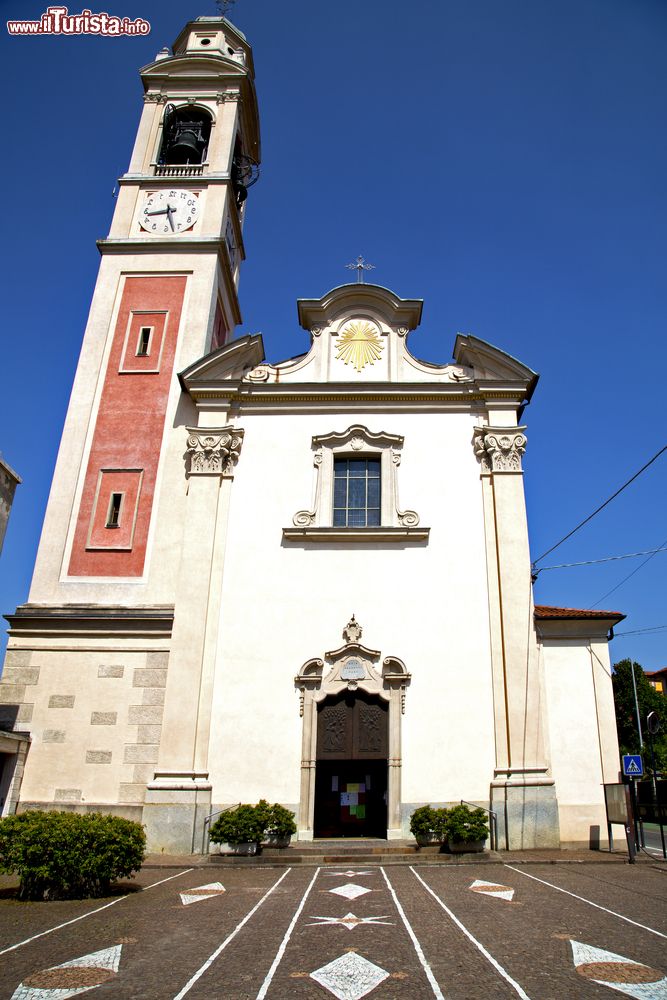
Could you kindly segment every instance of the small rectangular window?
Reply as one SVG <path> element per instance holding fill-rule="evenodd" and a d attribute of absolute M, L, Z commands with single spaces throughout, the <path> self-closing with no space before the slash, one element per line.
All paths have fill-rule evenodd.
<path fill-rule="evenodd" d="M 363 527 L 380 526 L 380 505 L 381 501 L 380 482 L 380 459 L 355 459 L 334 459 L 334 482 L 333 527 Z"/>
<path fill-rule="evenodd" d="M 121 493 L 112 493 L 110 498 L 106 526 L 108 528 L 118 528 L 120 525 L 120 516 L 123 494 Z"/>
<path fill-rule="evenodd" d="M 141 327 L 139 333 L 136 356 L 141 357 L 149 356 L 149 349 L 152 331 L 152 327 Z"/>

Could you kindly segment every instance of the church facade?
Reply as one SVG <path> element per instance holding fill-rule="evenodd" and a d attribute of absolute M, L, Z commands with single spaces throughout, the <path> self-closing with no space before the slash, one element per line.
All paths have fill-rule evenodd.
<path fill-rule="evenodd" d="M 152 850 L 187 852 L 204 849 L 205 818 L 228 805 L 266 798 L 294 809 L 301 841 L 325 836 L 406 838 L 415 806 L 473 801 L 496 812 L 500 848 L 587 844 L 606 829 L 602 783 L 617 780 L 619 763 L 607 641 L 621 614 L 533 606 L 522 462 L 528 439 L 522 417 L 538 378 L 527 366 L 475 336 L 457 336 L 450 365 L 436 365 L 413 357 L 407 339 L 421 321 L 422 303 L 373 284 L 351 283 L 298 303 L 298 321 L 311 337 L 307 354 L 274 365 L 266 361 L 261 336 L 230 336 L 241 320 L 237 294 L 247 196 L 261 158 L 251 50 L 242 34 L 223 18 L 200 18 L 186 25 L 174 45 L 141 71 L 146 97 L 130 166 L 123 178 L 109 237 L 100 241 L 101 264 L 56 468 L 29 600 L 9 616 L 10 638 L 0 692 L 3 811 L 56 808 L 115 812 L 144 822 Z"/>

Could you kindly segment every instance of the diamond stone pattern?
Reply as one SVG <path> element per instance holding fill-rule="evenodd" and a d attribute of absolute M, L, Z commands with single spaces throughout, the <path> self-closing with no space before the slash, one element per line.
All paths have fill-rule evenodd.
<path fill-rule="evenodd" d="M 371 890 L 353 883 L 348 883 L 348 884 L 336 887 L 328 891 L 334 894 L 345 897 L 349 900 L 355 899 L 373 890 Z"/>
<path fill-rule="evenodd" d="M 349 952 L 311 973 L 311 978 L 328 990 L 339 1000 L 359 1000 L 373 990 L 390 975 L 387 971 L 364 958 L 356 952 Z"/>

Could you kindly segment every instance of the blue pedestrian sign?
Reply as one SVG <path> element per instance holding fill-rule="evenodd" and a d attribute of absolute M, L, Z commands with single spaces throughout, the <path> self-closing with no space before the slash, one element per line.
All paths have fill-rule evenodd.
<path fill-rule="evenodd" d="M 643 776 L 644 772 L 642 759 L 641 755 L 623 755 L 622 760 L 623 772 L 624 776 L 639 778 Z"/>

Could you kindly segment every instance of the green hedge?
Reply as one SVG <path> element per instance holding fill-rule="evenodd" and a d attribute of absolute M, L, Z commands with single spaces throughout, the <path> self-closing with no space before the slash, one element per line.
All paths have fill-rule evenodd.
<path fill-rule="evenodd" d="M 141 867 L 145 851 L 145 834 L 140 824 L 123 818 L 98 813 L 84 814 L 61 812 L 29 811 L 0 820 L 0 872 L 18 875 L 20 879 L 20 899 L 32 900 L 97 897 L 108 893 L 114 879 L 130 876 Z"/>

